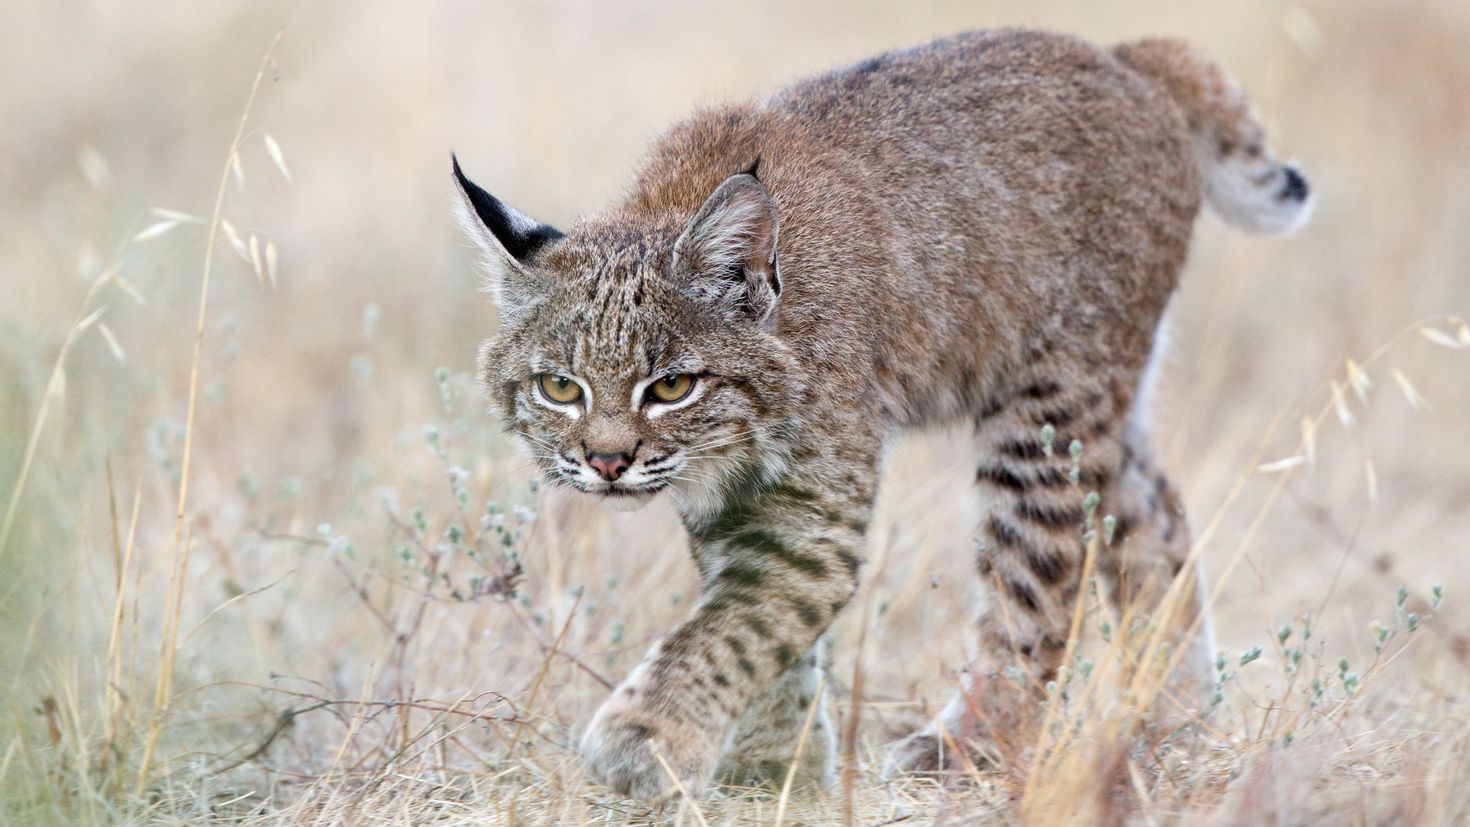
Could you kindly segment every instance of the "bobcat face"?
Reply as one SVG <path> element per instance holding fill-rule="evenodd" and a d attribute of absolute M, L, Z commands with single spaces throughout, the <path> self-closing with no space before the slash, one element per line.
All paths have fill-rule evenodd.
<path fill-rule="evenodd" d="M 794 387 L 786 349 L 772 332 L 779 286 L 774 259 L 774 205 L 754 175 L 742 174 L 727 180 L 682 232 L 677 222 L 636 234 L 581 227 L 566 235 L 524 218 L 459 176 L 471 221 L 488 230 L 490 273 L 502 315 L 502 331 L 481 349 L 480 372 L 484 385 L 549 481 L 587 493 L 620 510 L 639 508 L 664 490 L 672 493 L 682 511 L 699 511 L 746 475 L 765 476 L 782 468 Z M 492 232 L 497 223 L 511 235 L 506 242 Z"/>
<path fill-rule="evenodd" d="M 481 362 L 482 378 L 549 481 L 599 496 L 612 507 L 639 507 L 664 490 L 690 493 L 719 484 L 744 467 L 762 464 L 762 413 L 772 392 L 760 386 L 777 378 L 753 375 L 745 353 L 771 345 L 768 334 L 699 317 L 698 309 L 679 301 L 666 311 L 650 301 L 646 283 L 643 307 L 632 302 L 630 286 L 642 280 L 633 273 L 604 271 L 596 275 L 562 277 L 551 295 L 484 347 Z M 644 278 L 660 278 L 662 274 L 646 270 Z"/>

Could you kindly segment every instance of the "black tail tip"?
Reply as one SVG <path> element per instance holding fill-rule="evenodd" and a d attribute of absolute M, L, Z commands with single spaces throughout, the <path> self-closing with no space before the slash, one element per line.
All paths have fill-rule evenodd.
<path fill-rule="evenodd" d="M 1284 171 L 1286 180 L 1277 197 L 1284 201 L 1305 202 L 1310 194 L 1310 189 L 1306 180 L 1296 168 L 1291 166 L 1285 166 Z"/>

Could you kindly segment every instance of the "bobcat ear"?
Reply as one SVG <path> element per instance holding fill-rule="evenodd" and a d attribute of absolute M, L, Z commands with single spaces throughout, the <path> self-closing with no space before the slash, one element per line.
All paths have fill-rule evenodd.
<path fill-rule="evenodd" d="M 747 318 L 766 325 L 773 321 L 782 287 L 777 256 L 778 226 L 777 205 L 764 184 L 757 178 L 754 167 L 726 179 L 711 194 L 685 228 L 674 247 L 673 273 L 684 282 L 685 291 L 695 300 L 710 304 L 734 318 Z"/>
<path fill-rule="evenodd" d="M 540 280 L 525 266 L 531 257 L 548 244 L 563 237 L 563 233 L 551 226 L 538 222 L 509 206 L 472 182 L 463 174 L 456 157 L 452 154 L 452 166 L 459 196 L 456 206 L 459 220 L 466 233 L 481 251 L 489 287 L 503 316 L 514 316 L 535 300 L 540 293 Z"/>

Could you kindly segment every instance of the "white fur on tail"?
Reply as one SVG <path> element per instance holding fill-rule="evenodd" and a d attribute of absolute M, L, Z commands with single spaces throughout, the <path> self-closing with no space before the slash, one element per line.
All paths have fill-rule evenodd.
<path fill-rule="evenodd" d="M 1206 203 L 1228 224 L 1250 232 L 1268 234 L 1288 234 L 1294 232 L 1306 223 L 1315 202 L 1301 173 L 1293 165 L 1279 164 L 1265 156 L 1254 161 L 1228 156 L 1221 158 L 1214 149 L 1197 148 L 1204 181 Z"/>
<path fill-rule="evenodd" d="M 1306 179 L 1295 165 L 1278 162 L 1267 144 L 1263 130 L 1250 103 L 1238 85 L 1215 64 L 1180 39 L 1154 38 L 1116 46 L 1113 52 L 1122 63 L 1160 85 L 1182 111 L 1191 133 L 1201 172 L 1206 203 L 1229 224 L 1251 232 L 1277 234 L 1293 232 L 1305 223 L 1314 205 Z"/>

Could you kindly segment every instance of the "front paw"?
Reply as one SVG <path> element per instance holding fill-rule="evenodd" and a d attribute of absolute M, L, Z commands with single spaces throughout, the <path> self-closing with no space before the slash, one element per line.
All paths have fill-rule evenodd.
<path fill-rule="evenodd" d="M 700 796 L 708 784 L 719 757 L 718 743 L 692 723 L 620 702 L 624 692 L 618 691 L 598 712 L 581 741 L 581 751 L 593 776 L 600 782 L 626 797 L 653 803 L 665 801 L 681 791 L 692 797 Z"/>

